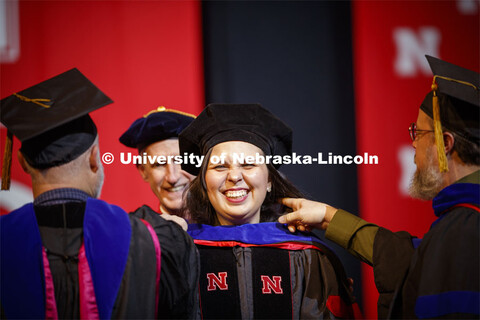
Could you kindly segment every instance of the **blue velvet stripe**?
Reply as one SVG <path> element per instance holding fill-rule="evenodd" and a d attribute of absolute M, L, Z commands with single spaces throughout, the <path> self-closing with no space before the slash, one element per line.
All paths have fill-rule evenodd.
<path fill-rule="evenodd" d="M 130 221 L 127 214 L 123 209 L 100 200 L 89 198 L 86 204 L 86 212 L 84 220 L 84 240 L 87 259 L 89 264 L 94 285 L 100 319 L 110 319 L 112 311 L 121 283 L 127 262 L 132 231 Z"/>
<path fill-rule="evenodd" d="M 440 216 L 444 212 L 457 204 L 466 203 L 480 205 L 480 184 L 460 183 L 455 183 L 445 188 L 441 191 L 438 194 L 433 200 L 432 205 L 435 215 Z"/>
<path fill-rule="evenodd" d="M 7 215 L 0 217 L 1 255 L 0 266 L 1 279 L 0 290 L 0 299 L 7 318 L 38 319 L 45 319 L 45 289 L 41 239 L 32 203 L 21 208 Z M 126 212 L 120 208 L 95 199 L 87 199 L 84 221 L 84 239 L 86 254 L 92 277 L 100 319 L 109 319 L 119 290 L 127 262 L 132 231 L 130 221 Z"/>
<path fill-rule="evenodd" d="M 480 315 L 480 293 L 472 291 L 450 291 L 435 295 L 421 296 L 417 298 L 415 309 L 416 316 L 419 318 L 436 318 L 445 315 L 458 313 L 476 315 Z"/>
<path fill-rule="evenodd" d="M 193 239 L 216 241 L 235 241 L 243 243 L 261 245 L 284 242 L 295 241 L 299 241 L 318 242 L 326 246 L 324 242 L 312 233 L 307 233 L 297 232 L 293 234 L 289 232 L 286 226 L 282 224 L 273 222 L 267 222 L 269 223 L 248 224 L 237 226 L 213 226 L 197 224 L 193 224 L 189 225 L 188 232 Z"/>
<path fill-rule="evenodd" d="M 32 202 L 11 213 L 0 217 L 0 272 L 1 276 L 0 291 L 0 299 L 7 319 L 45 319 L 45 286 L 43 268 L 42 249 L 42 245 Z"/>

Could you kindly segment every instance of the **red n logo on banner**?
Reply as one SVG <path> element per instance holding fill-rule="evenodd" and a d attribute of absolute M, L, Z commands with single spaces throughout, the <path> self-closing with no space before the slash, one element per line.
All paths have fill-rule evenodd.
<path fill-rule="evenodd" d="M 207 290 L 209 291 L 213 291 L 217 289 L 217 287 L 221 290 L 228 290 L 227 277 L 227 272 L 220 272 L 219 271 L 218 276 L 214 273 L 207 273 L 208 285 Z"/>
<path fill-rule="evenodd" d="M 272 276 L 273 280 L 268 276 L 261 275 L 261 280 L 263 285 L 262 292 L 264 294 L 271 294 L 273 289 L 274 294 L 283 294 L 283 290 L 281 286 L 281 282 L 282 278 L 281 276 Z"/>

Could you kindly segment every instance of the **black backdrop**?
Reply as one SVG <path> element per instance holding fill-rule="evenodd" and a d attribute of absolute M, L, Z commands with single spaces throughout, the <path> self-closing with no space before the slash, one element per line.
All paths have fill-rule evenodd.
<path fill-rule="evenodd" d="M 314 155 L 321 151 L 325 157 L 330 151 L 334 154 L 356 155 L 354 100 L 353 91 L 351 14 L 350 2 L 300 1 L 205 1 L 202 6 L 203 14 L 206 103 L 260 103 L 290 125 L 294 132 L 294 153 Z M 337 206 L 354 213 L 358 212 L 357 185 L 357 173 L 355 165 L 285 165 L 280 170 L 296 185 L 311 198 Z M 361 283 L 359 262 L 339 247 L 330 243 L 342 260 L 349 276 L 355 279 L 355 295 L 361 300 Z"/>

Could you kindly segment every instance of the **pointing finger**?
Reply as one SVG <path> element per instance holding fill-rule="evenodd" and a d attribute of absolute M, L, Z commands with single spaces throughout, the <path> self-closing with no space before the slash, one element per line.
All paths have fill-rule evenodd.
<path fill-rule="evenodd" d="M 284 205 L 293 209 L 296 210 L 299 204 L 301 199 L 295 198 L 283 198 L 282 200 L 281 198 L 281 203 Z"/>
<path fill-rule="evenodd" d="M 300 216 L 298 212 L 296 211 L 279 217 L 278 221 L 281 223 L 286 223 L 290 224 L 292 222 L 300 220 Z"/>

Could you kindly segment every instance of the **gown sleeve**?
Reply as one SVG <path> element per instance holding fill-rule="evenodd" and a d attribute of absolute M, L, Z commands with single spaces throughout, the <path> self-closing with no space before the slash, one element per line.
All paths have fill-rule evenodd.
<path fill-rule="evenodd" d="M 415 237 L 404 231 L 394 232 L 384 228 L 379 228 L 375 238 L 373 249 L 373 265 L 375 284 L 379 293 L 379 298 L 377 303 L 378 311 L 378 318 L 381 319 L 387 318 L 390 306 L 394 298 L 395 292 L 399 286 L 403 283 L 409 268 L 410 263 L 415 250 L 412 241 Z"/>
<path fill-rule="evenodd" d="M 327 229 L 325 236 L 340 245 L 350 253 L 373 267 L 374 271 L 375 284 L 379 293 L 378 306 L 378 318 L 386 318 L 396 289 L 404 279 L 414 252 L 414 247 L 412 241 L 415 238 L 406 232 L 394 232 L 370 223 L 343 210 L 338 210 Z"/>
<path fill-rule="evenodd" d="M 370 265 L 372 265 L 373 247 L 374 240 L 379 227 L 343 210 L 339 209 L 330 223 L 325 234 L 326 238 L 338 244 L 355 256 Z"/>
<path fill-rule="evenodd" d="M 167 319 L 183 318 L 184 319 L 194 319 L 199 317 L 198 296 L 199 260 L 197 249 L 192 239 L 179 225 L 174 222 L 166 220 L 148 206 L 144 205 L 131 214 L 145 220 L 152 225 L 158 237 L 161 248 L 161 267 L 159 301 L 159 317 Z"/>

